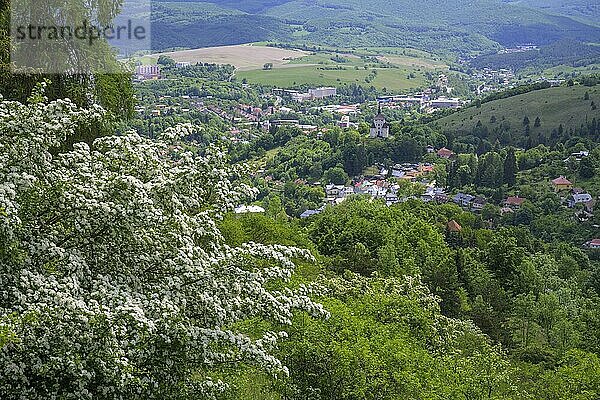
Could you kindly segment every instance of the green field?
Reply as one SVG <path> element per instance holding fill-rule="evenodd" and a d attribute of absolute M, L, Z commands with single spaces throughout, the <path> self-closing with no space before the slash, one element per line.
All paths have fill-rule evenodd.
<path fill-rule="evenodd" d="M 251 83 L 277 86 L 284 88 L 291 88 L 303 85 L 313 85 L 336 86 L 354 83 L 366 86 L 373 86 L 380 90 L 385 89 L 395 92 L 422 88 L 427 85 L 426 73 L 447 71 L 449 66 L 440 59 L 434 57 L 427 53 L 407 49 L 375 48 L 369 48 L 337 49 L 321 47 L 319 51 L 313 52 L 300 57 L 289 60 L 283 65 L 274 65 L 273 70 L 253 70 L 239 71 L 237 75 L 239 79 L 244 79 Z"/>
<path fill-rule="evenodd" d="M 545 89 L 482 104 L 481 108 L 473 107 L 466 108 L 451 115 L 440 119 L 433 123 L 444 131 L 455 132 L 469 132 L 480 121 L 491 130 L 502 124 L 510 124 L 511 129 L 515 131 L 523 129 L 522 123 L 525 116 L 530 119 L 532 128 L 547 131 L 555 128 L 562 123 L 565 129 L 571 128 L 576 129 L 583 122 L 595 118 L 600 120 L 600 86 L 591 87 L 579 86 L 572 87 L 561 87 Z M 534 121 L 539 116 L 541 120 L 541 127 L 533 128 Z M 591 104 L 592 100 L 597 106 L 596 110 L 592 110 Z M 584 100 L 586 90 L 589 94 L 590 100 Z M 495 117 L 496 122 L 492 123 L 492 117 Z"/>
<path fill-rule="evenodd" d="M 237 75 L 239 79 L 245 79 L 250 83 L 269 85 L 285 88 L 295 87 L 301 85 L 332 86 L 337 86 L 354 83 L 369 86 L 373 86 L 379 89 L 385 88 L 389 91 L 397 91 L 421 88 L 427 84 L 424 72 L 413 69 L 401 68 L 379 69 L 356 69 L 352 67 L 346 67 L 342 70 L 327 70 L 319 69 L 319 66 L 299 66 L 297 67 L 284 67 L 266 71 L 262 70 L 246 71 L 239 72 Z M 378 73 L 371 82 L 365 81 L 374 70 Z M 416 76 L 413 78 L 407 77 L 412 73 Z"/>

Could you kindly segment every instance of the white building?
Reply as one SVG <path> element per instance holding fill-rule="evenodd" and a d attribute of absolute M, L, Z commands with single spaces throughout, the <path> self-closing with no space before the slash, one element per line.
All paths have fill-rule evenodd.
<path fill-rule="evenodd" d="M 234 209 L 236 214 L 257 213 L 264 213 L 265 209 L 259 206 L 248 206 L 242 205 Z"/>
<path fill-rule="evenodd" d="M 389 137 L 390 127 L 385 118 L 381 112 L 381 107 L 379 107 L 379 113 L 374 119 L 373 123 L 370 129 L 370 138 L 385 138 Z"/>
<path fill-rule="evenodd" d="M 136 77 L 143 80 L 158 79 L 160 78 L 160 65 L 140 65 L 136 66 L 135 73 Z"/>
<path fill-rule="evenodd" d="M 309 93 L 308 91 L 309 96 L 313 99 L 320 99 L 328 97 L 333 97 L 337 95 L 337 89 L 334 87 L 321 87 L 319 88 L 313 89 L 309 89 Z"/>
<path fill-rule="evenodd" d="M 576 204 L 587 203 L 592 201 L 593 197 L 588 193 L 574 193 L 568 200 L 568 206 L 569 208 L 573 208 Z"/>
<path fill-rule="evenodd" d="M 461 104 L 460 99 L 456 98 L 450 98 L 440 97 L 440 98 L 433 100 L 429 101 L 429 106 L 435 109 L 455 109 L 460 108 Z"/>
<path fill-rule="evenodd" d="M 344 115 L 338 123 L 338 126 L 342 128 L 349 128 L 351 125 L 349 116 L 345 115 Z"/>

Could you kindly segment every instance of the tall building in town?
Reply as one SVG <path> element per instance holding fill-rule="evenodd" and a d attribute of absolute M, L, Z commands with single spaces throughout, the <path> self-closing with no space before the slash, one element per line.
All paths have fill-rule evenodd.
<path fill-rule="evenodd" d="M 379 105 L 378 115 L 374 119 L 373 123 L 370 130 L 370 138 L 385 138 L 389 137 L 390 127 L 386 120 L 381 111 L 381 105 Z"/>

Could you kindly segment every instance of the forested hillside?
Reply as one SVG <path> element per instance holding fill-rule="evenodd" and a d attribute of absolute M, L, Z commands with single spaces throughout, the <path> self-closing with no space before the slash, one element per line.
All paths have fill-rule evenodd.
<path fill-rule="evenodd" d="M 205 7 L 214 11 L 215 5 L 191 1 L 178 3 L 158 2 L 157 7 L 160 11 L 154 15 L 155 25 L 156 49 L 161 49 L 182 46 L 168 38 L 175 38 L 165 20 L 178 20 L 176 31 L 184 37 L 183 46 L 194 47 L 247 42 L 251 40 L 269 40 L 276 36 L 281 41 L 327 45 L 341 47 L 364 46 L 387 46 L 410 47 L 436 52 L 449 53 L 467 53 L 473 51 L 486 51 L 530 42 L 542 45 L 563 39 L 590 42 L 600 42 L 600 27 L 563 16 L 552 15 L 540 10 L 489 0 L 477 3 L 477 8 L 465 0 L 454 0 L 450 3 L 433 0 L 417 3 L 406 1 L 395 2 L 354 0 L 350 1 L 320 1 L 308 2 L 296 0 L 292 1 L 255 1 L 251 2 L 213 1 L 222 10 L 221 14 L 208 20 L 194 12 Z M 225 25 L 229 26 L 230 35 L 218 28 Z M 242 11 L 233 18 L 231 10 Z"/>
<path fill-rule="evenodd" d="M 481 55 L 472 61 L 471 65 L 476 68 L 490 68 L 494 69 L 509 68 L 515 71 L 542 71 L 548 68 L 560 65 L 567 65 L 571 67 L 578 67 L 595 64 L 600 64 L 600 46 L 580 42 L 570 39 L 563 39 L 541 47 L 538 50 L 500 54 L 494 53 Z"/>
<path fill-rule="evenodd" d="M 598 25 L 600 18 L 600 4 L 583 0 L 516 0 L 504 0 L 508 3 L 512 3 L 541 9 L 549 12 L 581 18 L 593 24 Z"/>
<path fill-rule="evenodd" d="M 291 37 L 291 29 L 284 21 L 267 16 L 251 14 L 236 10 L 218 7 L 208 3 L 188 2 L 166 2 L 158 1 L 152 3 L 152 43 L 154 49 L 161 50 L 175 48 L 195 48 L 245 43 L 283 39 Z"/>

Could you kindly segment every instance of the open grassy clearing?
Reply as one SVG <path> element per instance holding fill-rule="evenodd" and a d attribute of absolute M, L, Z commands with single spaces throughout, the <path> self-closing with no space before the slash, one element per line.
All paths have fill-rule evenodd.
<path fill-rule="evenodd" d="M 595 118 L 600 119 L 600 87 L 572 86 L 574 87 L 559 87 L 546 89 L 485 103 L 480 108 L 470 107 L 433 122 L 443 130 L 454 132 L 469 132 L 480 121 L 491 130 L 502 124 L 509 124 L 511 130 L 517 132 L 524 130 L 523 119 L 527 116 L 530 121 L 532 132 L 541 131 L 550 131 L 562 124 L 565 129 L 577 128 L 581 122 Z M 541 127 L 533 128 L 534 121 L 538 116 L 541 121 Z M 590 106 L 593 101 L 597 106 L 596 111 Z M 589 93 L 589 100 L 584 100 L 585 92 Z"/>
<path fill-rule="evenodd" d="M 349 67 L 339 70 L 326 70 L 319 66 L 303 66 L 291 67 L 285 68 L 277 68 L 267 71 L 260 70 L 242 71 L 237 74 L 239 79 L 245 79 L 250 83 L 278 86 L 284 88 L 289 88 L 301 85 L 330 86 L 337 86 L 354 83 L 368 86 L 372 85 L 379 89 L 385 88 L 389 91 L 400 91 L 420 88 L 427 83 L 424 72 L 408 68 L 369 69 Z M 369 76 L 375 76 L 370 82 L 365 81 Z M 410 74 L 415 76 L 409 79 Z M 375 70 L 377 75 L 372 75 Z"/>
<path fill-rule="evenodd" d="M 418 58 L 406 56 L 391 56 L 379 56 L 378 59 L 383 62 L 388 62 L 394 65 L 399 66 L 404 66 L 421 68 L 434 69 L 441 69 L 445 70 L 449 68 L 447 65 L 440 61 L 431 60 L 423 58 Z"/>
<path fill-rule="evenodd" d="M 229 64 L 234 66 L 240 71 L 249 70 L 262 69 L 265 63 L 271 63 L 276 67 L 286 65 L 291 60 L 303 57 L 310 54 L 304 51 L 283 49 L 249 44 L 244 45 L 226 46 L 196 49 L 171 52 L 149 55 L 142 58 L 142 62 L 149 63 L 155 62 L 160 55 L 165 55 L 179 62 Z"/>

